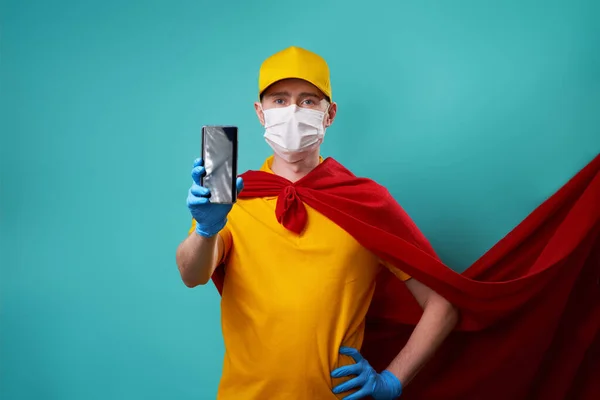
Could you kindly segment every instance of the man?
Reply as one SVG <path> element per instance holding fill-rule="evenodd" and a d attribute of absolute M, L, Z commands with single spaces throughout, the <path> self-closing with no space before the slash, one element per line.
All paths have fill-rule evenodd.
<path fill-rule="evenodd" d="M 192 172 L 193 181 L 187 200 L 193 220 L 189 235 L 177 249 L 177 262 L 182 279 L 189 288 L 206 284 L 221 264 L 226 272 L 222 289 L 222 326 L 226 352 L 218 399 L 356 399 L 370 397 L 380 400 L 397 398 L 405 387 L 430 358 L 457 323 L 457 311 L 451 304 L 428 287 L 377 256 L 363 246 L 350 234 L 317 210 L 305 204 L 306 223 L 296 228 L 281 223 L 277 196 L 257 196 L 244 199 L 244 179 L 238 178 L 239 199 L 235 205 L 211 204 L 209 190 L 200 186 L 200 178 L 205 172 L 201 160 L 196 160 Z M 326 130 L 336 118 L 337 105 L 332 99 L 328 65 L 320 56 L 301 48 L 290 47 L 270 57 L 262 64 L 259 75 L 259 100 L 254 105 L 258 119 L 265 128 L 264 137 L 275 153 L 264 162 L 261 171 L 294 183 L 309 177 L 324 161 L 319 152 Z M 423 313 L 410 339 L 385 370 L 376 372 L 359 352 L 363 341 L 366 317 L 375 289 L 376 278 L 386 269 L 404 283 L 422 308 Z"/>

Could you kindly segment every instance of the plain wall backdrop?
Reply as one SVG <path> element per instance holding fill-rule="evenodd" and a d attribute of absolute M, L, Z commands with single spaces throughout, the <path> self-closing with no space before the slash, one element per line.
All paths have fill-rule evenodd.
<path fill-rule="evenodd" d="M 357 174 L 373 178 L 388 187 L 452 268 L 463 270 L 492 246 L 600 151 L 600 5 L 599 1 L 343 1 L 122 1 L 11 1 L 0 5 L 1 121 L 0 395 L 1 399 L 214 399 L 223 359 L 218 294 L 212 285 L 191 290 L 180 283 L 174 252 L 191 224 L 185 203 L 193 159 L 198 156 L 202 124 L 234 124 L 240 127 L 240 171 L 259 167 L 269 152 L 253 110 L 260 62 L 273 53 L 294 44 L 324 55 L 331 68 L 334 100 L 340 105 L 337 120 L 327 132 L 322 154 L 335 157 Z"/>

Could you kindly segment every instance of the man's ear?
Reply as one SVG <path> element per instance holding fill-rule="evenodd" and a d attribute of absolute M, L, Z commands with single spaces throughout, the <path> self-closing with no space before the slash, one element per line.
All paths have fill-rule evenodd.
<path fill-rule="evenodd" d="M 255 111 L 259 120 L 259 121 L 264 127 L 265 123 L 264 118 L 264 114 L 261 103 L 259 102 L 255 102 L 254 105 Z"/>
<path fill-rule="evenodd" d="M 328 110 L 325 122 L 325 126 L 326 128 L 332 125 L 333 122 L 335 118 L 337 111 L 337 104 L 334 102 L 332 102 L 329 107 Z"/>

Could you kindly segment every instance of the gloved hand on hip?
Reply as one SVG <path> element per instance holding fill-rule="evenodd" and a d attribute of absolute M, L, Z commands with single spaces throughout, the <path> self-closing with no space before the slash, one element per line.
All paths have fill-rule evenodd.
<path fill-rule="evenodd" d="M 339 353 L 352 357 L 356 363 L 340 367 L 335 370 L 331 373 L 331 377 L 338 378 L 351 376 L 355 377 L 337 386 L 333 389 L 333 393 L 337 394 L 346 392 L 352 389 L 359 389 L 358 391 L 345 397 L 344 400 L 356 400 L 366 398 L 369 396 L 376 400 L 392 400 L 398 398 L 402 392 L 402 384 L 391 372 L 386 370 L 379 375 L 374 369 L 362 356 L 359 351 L 353 348 L 346 347 L 342 347 Z"/>
<path fill-rule="evenodd" d="M 193 183 L 188 192 L 187 203 L 189 210 L 196 222 L 196 233 L 204 237 L 211 237 L 217 234 L 225 225 L 227 221 L 227 216 L 233 205 L 231 204 L 212 204 L 209 199 L 210 197 L 210 191 L 208 188 L 201 186 L 201 178 L 206 173 L 202 160 L 199 158 L 194 161 L 192 172 Z M 236 187 L 238 194 L 243 188 L 243 182 L 241 177 L 237 177 Z"/>

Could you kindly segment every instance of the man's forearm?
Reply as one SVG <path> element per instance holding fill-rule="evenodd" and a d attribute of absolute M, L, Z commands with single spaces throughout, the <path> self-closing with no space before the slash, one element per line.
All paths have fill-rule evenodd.
<path fill-rule="evenodd" d="M 201 236 L 193 232 L 179 245 L 176 254 L 176 260 L 181 277 L 186 286 L 191 287 L 206 284 L 210 279 L 218 261 L 220 255 L 219 234 L 209 238 Z"/>
<path fill-rule="evenodd" d="M 455 308 L 449 303 L 441 297 L 437 297 L 426 304 L 421 318 L 414 330 L 405 346 L 394 360 L 390 364 L 387 369 L 391 372 L 399 379 L 403 386 L 406 386 L 423 367 L 436 351 L 448 335 L 454 328 L 458 320 L 458 314 Z"/>

